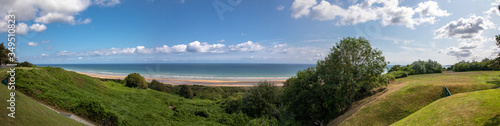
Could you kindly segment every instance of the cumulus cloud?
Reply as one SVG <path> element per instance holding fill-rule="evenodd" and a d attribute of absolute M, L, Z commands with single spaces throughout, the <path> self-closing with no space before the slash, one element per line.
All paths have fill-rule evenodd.
<path fill-rule="evenodd" d="M 379 21 L 383 26 L 390 25 L 403 25 L 413 29 L 417 25 L 428 23 L 432 24 L 436 21 L 436 17 L 448 16 L 451 14 L 444 10 L 440 9 L 437 2 L 433 1 L 422 2 L 415 8 L 403 6 L 399 6 L 399 2 L 396 0 L 380 0 L 376 1 L 372 0 L 368 0 L 361 3 L 355 4 L 350 6 L 345 9 L 339 6 L 323 0 L 318 5 L 316 0 L 295 0 L 291 7 L 293 11 L 292 16 L 295 19 L 307 16 L 311 16 L 312 19 L 324 21 L 327 20 L 335 20 L 336 18 L 340 18 L 337 24 L 340 25 L 363 23 L 369 21 L 381 20 Z M 418 14 L 418 18 L 414 18 L 414 14 Z"/>
<path fill-rule="evenodd" d="M 23 23 L 18 23 L 15 29 L 16 29 L 16 34 L 27 34 L 29 30 L 27 24 Z"/>
<path fill-rule="evenodd" d="M 142 54 L 152 54 L 153 53 L 153 49 L 151 48 L 146 48 L 143 46 L 138 46 L 136 47 L 137 53 Z"/>
<path fill-rule="evenodd" d="M 200 43 L 199 41 L 195 41 L 188 44 L 186 50 L 189 52 L 195 52 L 208 53 L 206 52 L 213 53 L 223 53 L 225 49 L 225 45 L 223 44 L 214 44 L 210 45 L 206 42 Z"/>
<path fill-rule="evenodd" d="M 166 46 L 168 45 L 164 45 L 161 47 L 156 47 L 156 52 L 161 53 L 171 53 L 171 52 L 175 53 L 186 52 L 187 45 L 182 44 L 180 45 L 175 45 L 171 47 Z"/>
<path fill-rule="evenodd" d="M 42 32 L 46 30 L 47 28 L 45 25 L 36 23 L 37 24 L 33 24 L 29 27 L 31 31 L 32 30 L 38 32 Z"/>
<path fill-rule="evenodd" d="M 292 13 L 292 17 L 297 19 L 298 18 L 305 16 L 308 16 L 310 12 L 311 7 L 312 7 L 317 4 L 317 1 L 315 0 L 295 0 L 292 4 L 291 8 L 293 12 Z"/>
<path fill-rule="evenodd" d="M 286 42 L 285 44 L 281 44 L 275 45 L 271 48 L 268 49 L 269 53 L 270 52 L 281 54 L 286 54 L 290 53 L 291 49 L 292 51 L 293 49 L 287 47 L 287 46 Z"/>
<path fill-rule="evenodd" d="M 490 28 L 494 28 L 494 24 L 490 21 L 480 16 L 476 16 L 474 15 L 466 19 L 462 18 L 456 21 L 452 21 L 444 26 L 436 30 L 434 34 L 435 34 L 435 38 L 446 38 L 455 37 L 461 39 L 475 39 L 480 38 L 483 31 Z"/>
<path fill-rule="evenodd" d="M 77 20 L 76 16 L 93 4 L 101 6 L 113 6 L 121 2 L 118 0 L 96 0 L 93 2 L 89 0 L 46 0 L 42 1 L 36 0 L 4 0 L 0 2 L 0 17 L 6 17 L 6 15 L 14 11 L 16 15 L 17 22 L 28 21 L 33 21 L 37 23 L 47 24 L 54 23 L 65 23 L 74 25 L 77 24 L 86 24 L 91 22 L 90 17 L 83 20 L 80 18 Z M 5 32 L 7 30 L 3 30 L 5 24 L 6 26 L 6 18 L 3 18 L 0 22 L 1 32 Z"/>
<path fill-rule="evenodd" d="M 252 41 L 249 41 L 235 45 L 230 45 L 229 48 L 231 51 L 243 51 L 254 52 L 259 51 L 264 49 L 265 48 L 261 45 L 257 43 L 253 43 Z"/>
<path fill-rule="evenodd" d="M 28 46 L 35 46 L 33 47 L 38 46 L 38 43 L 32 42 L 28 42 Z"/>
<path fill-rule="evenodd" d="M 464 59 L 468 57 L 472 56 L 472 52 L 471 49 L 463 49 L 455 47 L 450 47 L 444 50 L 439 51 L 440 53 L 444 53 L 448 55 L 457 57 L 459 59 Z"/>

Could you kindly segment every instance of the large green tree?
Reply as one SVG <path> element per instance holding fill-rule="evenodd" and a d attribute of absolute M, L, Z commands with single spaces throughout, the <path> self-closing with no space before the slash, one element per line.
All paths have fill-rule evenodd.
<path fill-rule="evenodd" d="M 326 122 L 340 115 L 358 98 L 364 95 L 374 88 L 387 83 L 381 76 L 387 64 L 385 58 L 379 50 L 372 48 L 368 40 L 361 38 L 353 38 L 349 37 L 343 39 L 331 48 L 331 53 L 323 60 L 318 61 L 316 69 L 310 68 L 298 72 L 296 77 L 292 77 L 285 82 L 284 89 L 284 103 L 288 106 L 286 108 L 294 114 L 297 121 L 305 122 L 315 120 L 319 120 Z"/>
<path fill-rule="evenodd" d="M 275 110 L 276 111 L 278 110 L 277 109 L 279 94 L 277 87 L 272 83 L 267 81 L 263 81 L 258 83 L 257 86 L 251 87 L 251 88 L 248 93 L 244 96 L 242 100 L 242 104 L 241 108 L 243 112 L 248 114 L 250 116 L 254 117 L 258 117 L 266 115 L 273 115 Z"/>

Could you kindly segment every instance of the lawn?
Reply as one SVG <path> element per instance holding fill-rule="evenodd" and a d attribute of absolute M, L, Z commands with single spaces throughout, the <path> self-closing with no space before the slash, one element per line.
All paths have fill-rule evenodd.
<path fill-rule="evenodd" d="M 462 93 L 458 94 L 448 97 L 440 99 L 434 102 L 418 111 L 403 119 L 393 124 L 397 126 L 402 125 L 477 125 L 496 126 L 500 125 L 500 89 L 491 89 L 487 90 L 481 91 Z"/>
<path fill-rule="evenodd" d="M 388 86 L 398 86 L 392 84 L 406 84 L 405 86 L 396 91 L 384 95 L 378 98 L 344 121 L 341 125 L 389 125 L 402 119 L 421 109 L 444 96 L 444 86 L 446 85 L 452 94 L 456 94 L 481 90 L 490 89 L 500 86 L 500 82 L 499 71 L 479 71 L 475 72 L 447 72 L 439 74 L 430 74 L 409 76 L 409 77 L 398 79 Z"/>

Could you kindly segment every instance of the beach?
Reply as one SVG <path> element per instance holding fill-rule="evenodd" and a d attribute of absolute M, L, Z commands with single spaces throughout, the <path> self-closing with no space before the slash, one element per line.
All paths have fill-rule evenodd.
<path fill-rule="evenodd" d="M 279 78 L 274 78 L 270 77 L 272 78 L 256 78 L 237 80 L 218 80 L 196 79 L 175 79 L 153 78 L 146 78 L 145 77 L 146 81 L 150 82 L 153 80 L 157 80 L 166 84 L 175 85 L 194 85 L 213 86 L 219 86 L 240 87 L 253 86 L 256 84 L 261 81 L 268 80 L 273 83 L 277 86 L 283 86 L 283 82 L 287 81 L 285 80 L 287 79 Z M 77 73 L 93 77 L 107 79 L 122 79 L 122 80 L 127 76 L 109 75 L 90 73 L 79 72 L 75 71 Z"/>

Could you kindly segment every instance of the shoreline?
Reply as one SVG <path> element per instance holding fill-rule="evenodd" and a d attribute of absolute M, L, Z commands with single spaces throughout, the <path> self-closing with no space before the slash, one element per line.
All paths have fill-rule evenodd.
<path fill-rule="evenodd" d="M 174 79 L 152 78 L 146 78 L 145 77 L 146 81 L 150 82 L 154 79 L 164 83 L 176 86 L 174 85 L 193 85 L 212 86 L 216 86 L 237 87 L 244 87 L 253 86 L 259 82 L 268 79 L 271 79 L 267 81 L 274 83 L 277 86 L 283 86 L 283 82 L 287 81 L 285 80 L 287 79 L 275 78 L 258 78 L 246 79 L 245 81 L 241 80 L 214 80 L 192 79 Z M 123 80 L 126 76 L 108 75 L 101 74 L 87 73 L 75 71 L 73 71 L 79 74 L 81 74 L 93 77 L 105 79 L 119 79 Z"/>

